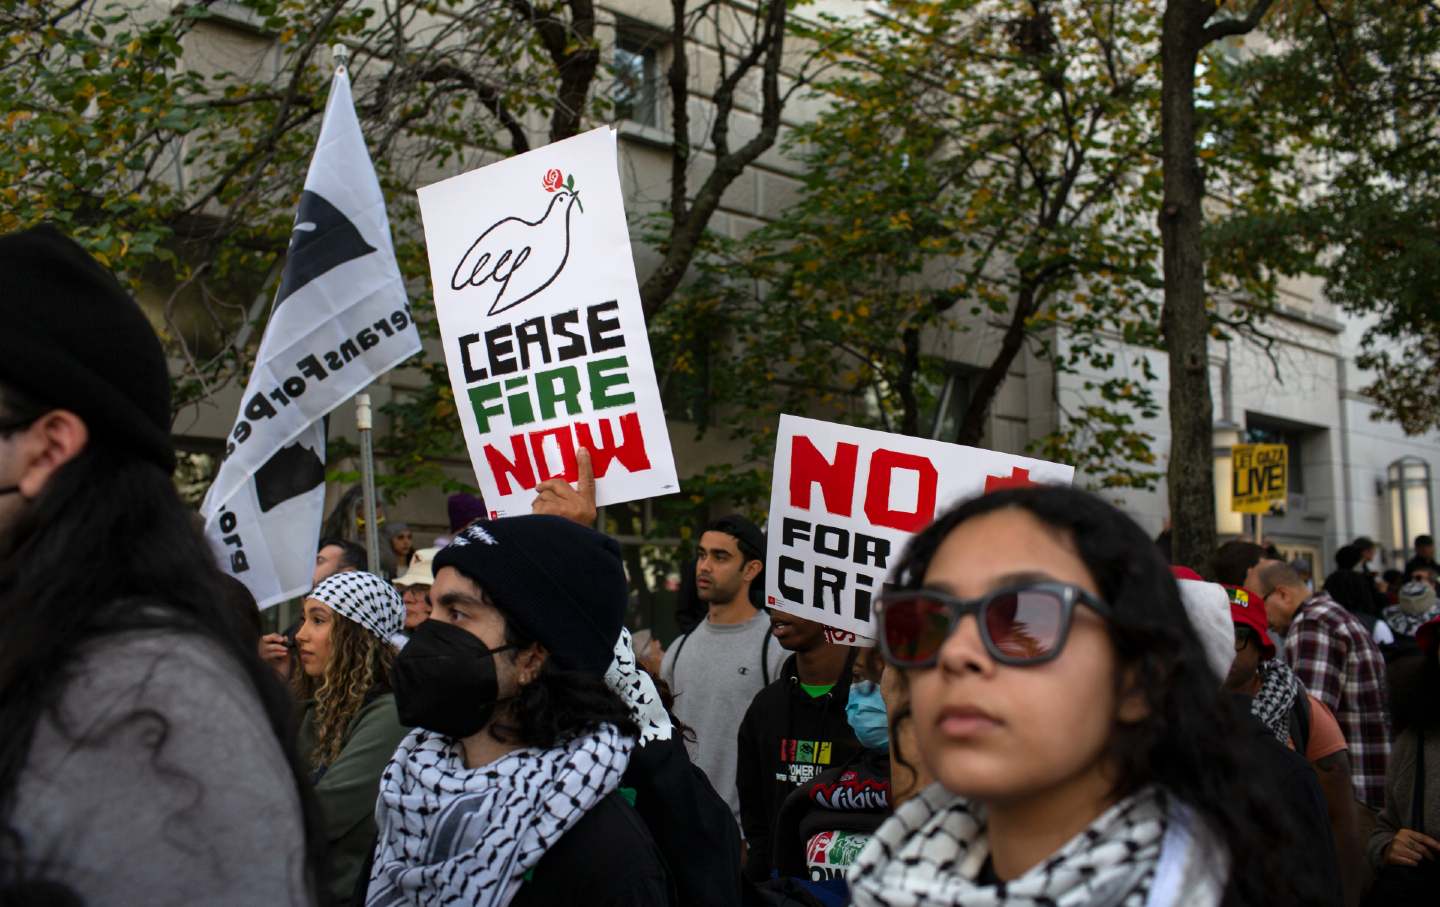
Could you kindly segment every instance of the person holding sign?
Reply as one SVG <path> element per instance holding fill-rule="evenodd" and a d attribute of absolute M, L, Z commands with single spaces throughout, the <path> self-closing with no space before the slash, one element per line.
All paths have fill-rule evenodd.
<path fill-rule="evenodd" d="M 627 652 L 628 673 L 616 673 L 616 654 L 631 645 L 621 626 L 628 592 L 617 543 L 593 530 L 547 514 L 475 522 L 435 557 L 432 619 L 419 624 L 395 663 L 394 686 L 400 720 L 417 728 L 399 746 L 381 778 L 376 814 L 379 836 L 366 901 L 372 906 L 438 902 L 473 907 L 574 904 L 669 907 L 670 879 L 654 839 L 638 813 L 618 791 L 639 739 L 655 730 L 655 719 L 628 696 L 643 685 Z"/>
<path fill-rule="evenodd" d="M 962 503 L 919 532 L 899 559 L 893 578 L 898 587 L 877 600 L 878 640 L 887 662 L 905 675 L 919 754 L 938 780 L 902 806 L 876 832 L 847 877 L 856 907 L 931 904 L 999 905 L 1053 903 L 1108 905 L 1326 904 L 1334 901 L 1293 818 L 1272 808 L 1257 742 L 1238 707 L 1217 697 L 1216 682 L 1166 564 L 1144 532 L 1120 511 L 1088 493 L 1056 487 L 1002 489 Z"/>
<path fill-rule="evenodd" d="M 696 570 L 696 590 L 709 609 L 707 617 L 692 632 L 676 640 L 662 660 L 661 675 L 675 695 L 675 715 L 696 733 L 690 752 L 693 761 L 728 804 L 738 825 L 740 818 L 739 794 L 736 782 L 738 731 L 751 700 L 779 673 L 787 653 L 773 641 L 769 617 L 752 604 L 750 586 L 758 580 L 765 563 L 765 539 L 758 527 L 744 518 L 734 514 L 711 523 L 701 535 Z"/>

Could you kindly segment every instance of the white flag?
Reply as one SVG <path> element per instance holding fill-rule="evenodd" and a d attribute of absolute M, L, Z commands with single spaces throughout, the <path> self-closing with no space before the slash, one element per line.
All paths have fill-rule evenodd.
<path fill-rule="evenodd" d="M 355 115 L 348 77 L 342 68 L 335 73 L 317 146 L 310 165 L 274 307 L 226 449 L 226 458 L 202 506 L 207 536 L 223 568 L 246 584 L 263 608 L 309 590 L 323 511 L 325 439 L 323 417 L 421 348 L 395 257 L 383 197 Z"/>

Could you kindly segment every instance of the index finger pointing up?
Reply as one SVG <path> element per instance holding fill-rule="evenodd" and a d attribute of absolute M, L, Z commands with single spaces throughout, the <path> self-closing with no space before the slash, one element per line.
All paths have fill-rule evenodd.
<path fill-rule="evenodd" d="M 583 446 L 576 449 L 578 475 L 577 490 L 586 501 L 593 504 L 595 497 L 595 483 L 590 451 Z"/>

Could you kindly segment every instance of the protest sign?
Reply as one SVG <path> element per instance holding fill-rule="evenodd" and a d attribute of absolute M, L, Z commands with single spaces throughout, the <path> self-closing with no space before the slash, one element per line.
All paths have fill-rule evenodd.
<path fill-rule="evenodd" d="M 318 141 L 298 204 L 292 236 L 272 310 L 226 449 L 225 460 L 201 507 L 206 536 L 224 569 L 247 585 L 262 609 L 308 590 L 314 567 L 315 545 L 323 516 L 326 445 L 323 417 L 421 348 L 394 253 L 384 200 L 355 114 L 348 77 L 343 67 L 334 76 Z"/>
<path fill-rule="evenodd" d="M 1273 504 L 1286 502 L 1288 493 L 1288 447 L 1283 444 L 1245 444 L 1232 447 L 1232 511 L 1240 513 L 1267 514 Z"/>
<path fill-rule="evenodd" d="M 893 565 L 911 536 L 955 503 L 991 490 L 1028 484 L 1070 484 L 1074 467 L 1002 453 L 797 417 L 782 414 L 779 427 L 768 528 L 767 605 L 863 637 L 875 637 L 872 602 L 889 581 Z"/>
<path fill-rule="evenodd" d="M 672 493 L 679 488 L 649 347 L 623 207 L 615 133 L 603 128 L 419 189 L 419 195 L 440 330 L 453 391 L 474 470 L 492 517 L 528 513 L 537 484 L 553 477 L 577 479 L 576 448 L 591 450 L 599 506 Z"/>

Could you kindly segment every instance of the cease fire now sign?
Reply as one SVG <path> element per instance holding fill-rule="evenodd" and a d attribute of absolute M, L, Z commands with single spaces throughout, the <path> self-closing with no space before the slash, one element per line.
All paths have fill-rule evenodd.
<path fill-rule="evenodd" d="M 1261 514 L 1268 513 L 1273 503 L 1285 503 L 1288 492 L 1288 447 L 1283 444 L 1249 444 L 1234 446 L 1232 450 L 1232 512 Z"/>

